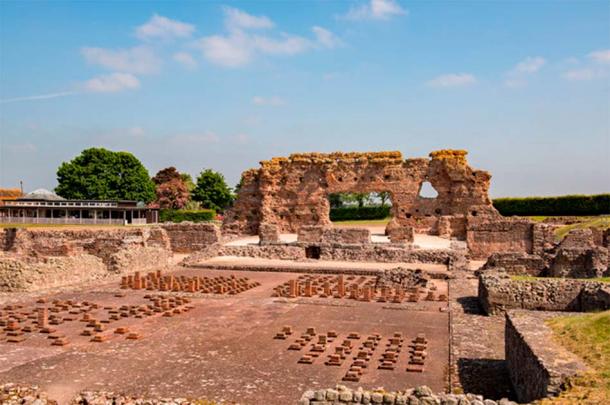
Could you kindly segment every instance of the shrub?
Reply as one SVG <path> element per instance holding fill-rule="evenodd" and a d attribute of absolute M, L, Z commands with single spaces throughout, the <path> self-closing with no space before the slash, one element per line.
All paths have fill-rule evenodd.
<path fill-rule="evenodd" d="M 207 222 L 215 219 L 216 215 L 215 211 L 210 209 L 194 210 L 184 210 L 162 209 L 160 212 L 160 222 L 172 222 L 177 223 L 185 221 L 196 222 Z"/>
<path fill-rule="evenodd" d="M 330 217 L 331 221 L 367 220 L 378 219 L 383 219 L 390 216 L 390 206 L 366 206 L 364 207 L 348 207 L 332 208 L 330 211 Z"/>
<path fill-rule="evenodd" d="M 515 215 L 526 216 L 542 215 L 547 216 L 558 216 L 562 215 L 569 216 L 610 214 L 610 194 L 600 194 L 598 195 L 570 195 L 554 197 L 501 198 L 493 199 L 493 205 L 502 215 L 507 216 Z"/>

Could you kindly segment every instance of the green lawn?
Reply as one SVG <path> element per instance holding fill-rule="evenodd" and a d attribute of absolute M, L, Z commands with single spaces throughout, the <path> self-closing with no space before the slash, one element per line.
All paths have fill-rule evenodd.
<path fill-rule="evenodd" d="M 383 219 L 371 220 L 361 220 L 339 221 L 332 221 L 333 225 L 340 226 L 373 226 L 386 225 L 391 221 L 391 217 Z"/>
<path fill-rule="evenodd" d="M 555 235 L 558 240 L 562 239 L 566 236 L 568 232 L 574 229 L 578 229 L 593 228 L 603 229 L 610 228 L 610 216 L 602 216 L 598 217 L 590 217 L 583 220 L 583 221 L 576 224 L 562 226 L 555 231 Z"/>
<path fill-rule="evenodd" d="M 610 310 L 597 313 L 555 318 L 546 322 L 555 334 L 556 341 L 583 359 L 587 365 L 591 367 L 591 372 L 573 381 L 573 386 L 558 398 L 542 401 L 543 404 L 561 404 L 576 403 L 607 404 L 610 398 Z"/>
<path fill-rule="evenodd" d="M 532 281 L 539 280 L 560 279 L 565 279 L 567 278 L 551 277 L 537 277 L 526 275 L 512 275 L 510 279 L 517 281 Z M 610 277 L 601 277 L 597 278 L 580 278 L 576 280 L 590 281 L 605 282 L 610 282 Z M 571 277 L 567 279 L 572 279 Z"/>

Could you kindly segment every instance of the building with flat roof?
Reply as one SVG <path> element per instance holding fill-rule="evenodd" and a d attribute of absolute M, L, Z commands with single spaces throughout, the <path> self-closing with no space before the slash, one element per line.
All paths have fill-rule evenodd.
<path fill-rule="evenodd" d="M 123 200 L 71 200 L 65 199 L 52 192 L 43 189 L 39 189 L 13 200 L 5 200 L 0 203 L 0 223 L 24 223 L 47 224 L 109 224 L 116 225 L 157 223 L 159 219 L 158 208 L 151 207 L 142 202 Z"/>

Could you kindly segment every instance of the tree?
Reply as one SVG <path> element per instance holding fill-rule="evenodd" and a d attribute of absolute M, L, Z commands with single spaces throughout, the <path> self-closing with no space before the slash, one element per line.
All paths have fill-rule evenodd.
<path fill-rule="evenodd" d="M 157 185 L 169 182 L 176 179 L 181 180 L 181 174 L 177 171 L 175 167 L 172 166 L 161 170 L 151 179 Z"/>
<path fill-rule="evenodd" d="M 157 201 L 160 208 L 181 209 L 185 207 L 189 200 L 189 193 L 187 187 L 180 178 L 175 179 L 159 184 L 156 189 Z"/>
<path fill-rule="evenodd" d="M 342 195 L 342 201 L 346 202 L 357 203 L 358 207 L 361 208 L 368 202 L 369 198 L 369 194 L 367 193 L 347 193 Z"/>
<path fill-rule="evenodd" d="M 180 176 L 182 180 L 185 184 L 189 192 L 189 193 L 193 193 L 194 190 L 196 186 L 194 183 L 191 175 L 187 173 L 180 173 Z"/>
<path fill-rule="evenodd" d="M 382 191 L 384 192 L 379 192 L 378 191 L 377 196 L 380 200 L 382 208 L 383 207 L 385 207 L 386 203 L 389 201 L 391 201 L 391 194 L 388 192 L 386 191 Z"/>
<path fill-rule="evenodd" d="M 223 175 L 207 168 L 206 170 L 202 171 L 197 179 L 196 187 L 193 193 L 193 199 L 200 202 L 204 208 L 214 209 L 218 211 L 221 211 L 229 206 L 232 202 L 234 197 L 230 189 L 227 185 Z"/>
<path fill-rule="evenodd" d="M 101 148 L 90 148 L 82 151 L 79 155 L 69 162 L 63 162 L 57 170 L 58 186 L 54 189 L 58 195 L 70 199 L 94 199 L 131 200 L 149 202 L 155 199 L 155 188 L 146 169 L 135 156 L 127 152 L 116 152 Z"/>
<path fill-rule="evenodd" d="M 183 180 L 181 174 L 173 167 L 169 167 L 159 171 L 152 179 L 156 185 L 156 190 L 157 202 L 161 208 L 180 209 L 185 207 L 190 197 L 190 193 L 187 186 Z"/>
<path fill-rule="evenodd" d="M 343 202 L 341 194 L 337 193 L 330 193 L 328 197 L 331 209 L 332 208 L 339 208 L 343 206 Z"/>

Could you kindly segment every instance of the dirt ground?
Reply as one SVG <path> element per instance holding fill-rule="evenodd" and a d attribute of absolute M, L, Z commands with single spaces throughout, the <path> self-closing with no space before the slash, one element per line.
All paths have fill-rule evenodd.
<path fill-rule="evenodd" d="M 295 277 L 296 273 L 236 272 L 194 269 L 186 270 L 175 266 L 174 275 L 227 276 L 245 277 L 262 285 L 236 295 L 191 294 L 119 289 L 116 283 L 76 291 L 46 294 L 47 304 L 36 303 L 37 296 L 28 295 L 21 303 L 24 308 L 8 309 L 2 304 L 2 318 L 10 311 L 32 313 L 36 307 L 51 306 L 53 300 L 71 300 L 81 305 L 80 310 L 89 309 L 89 315 L 101 321 L 123 305 L 134 306 L 150 303 L 149 294 L 190 297 L 194 309 L 167 318 L 160 313 L 136 318 L 132 313 L 106 324 L 107 341 L 99 343 L 91 342 L 91 337 L 79 335 L 87 327 L 78 308 L 51 314 L 74 319 L 53 327 L 70 341 L 67 346 L 51 346 L 52 339 L 38 332 L 26 332 L 24 342 L 8 343 L 6 332 L 0 332 L 0 381 L 38 385 L 62 404 L 82 390 L 104 390 L 150 397 L 196 397 L 230 403 L 255 404 L 293 404 L 307 388 L 330 387 L 340 382 L 352 387 L 397 389 L 424 384 L 436 391 L 447 389 L 449 355 L 449 320 L 446 302 L 428 301 L 400 304 L 356 301 L 345 298 L 273 298 L 273 288 Z M 339 367 L 324 364 L 330 353 L 351 332 L 360 333 L 359 346 L 368 334 L 379 333 L 382 339 L 360 381 L 355 383 L 341 381 L 351 363 L 349 356 Z M 293 341 L 312 326 L 319 335 L 333 330 L 339 335 L 311 365 L 297 363 L 305 351 L 286 350 Z M 406 345 L 420 333 L 425 333 L 428 343 L 424 373 L 406 372 L 409 353 Z M 394 371 L 377 369 L 383 348 L 395 332 L 403 333 L 405 342 Z M 141 339 L 129 340 L 123 335 L 113 333 L 120 326 L 140 335 Z M 285 340 L 273 339 L 283 326 L 291 326 L 295 332 Z M 434 280 L 440 293 L 448 291 L 446 281 Z M 21 327 L 32 324 L 30 320 L 21 322 Z M 98 304 L 98 309 L 91 309 L 91 303 Z M 114 296 L 122 290 L 124 297 Z"/>

